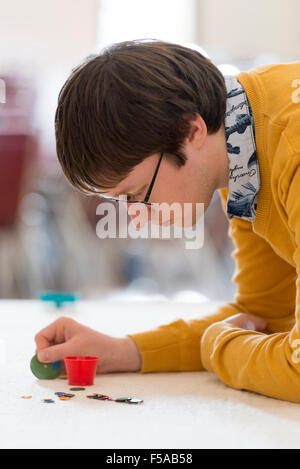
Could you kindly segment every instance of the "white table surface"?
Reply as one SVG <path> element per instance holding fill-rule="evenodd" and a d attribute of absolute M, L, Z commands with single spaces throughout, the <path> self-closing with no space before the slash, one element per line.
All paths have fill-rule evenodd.
<path fill-rule="evenodd" d="M 54 392 L 69 390 L 67 382 L 61 380 L 49 381 L 37 381 L 30 371 L 29 364 L 35 350 L 33 335 L 62 314 L 36 301 L 0 301 L 0 448 L 107 448 L 111 449 L 138 448 L 177 448 L 300 448 L 300 405 L 279 401 L 243 391 L 233 390 L 221 383 L 215 375 L 206 372 L 160 373 L 141 374 L 129 373 L 116 373 L 98 376 L 95 385 L 71 400 L 50 405 L 42 404 L 41 399 L 54 397 Z M 185 304 L 158 302 L 150 303 L 102 302 L 79 302 L 74 309 L 67 309 L 62 313 L 102 332 L 118 336 L 146 330 L 179 318 L 190 319 L 216 310 L 216 304 L 209 303 L 195 304 Z M 130 405 L 88 400 L 85 395 L 94 392 L 108 394 L 114 397 L 128 395 L 144 399 L 144 405 Z M 33 395 L 31 400 L 20 399 L 24 395 Z"/>

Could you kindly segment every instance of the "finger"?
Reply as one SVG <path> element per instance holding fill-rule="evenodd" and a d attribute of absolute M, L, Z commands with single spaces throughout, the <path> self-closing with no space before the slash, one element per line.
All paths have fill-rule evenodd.
<path fill-rule="evenodd" d="M 265 330 L 267 326 L 267 322 L 263 319 L 259 317 L 251 315 L 245 314 L 241 314 L 240 318 L 242 326 L 241 327 L 246 329 L 260 332 L 261 331 Z"/>
<path fill-rule="evenodd" d="M 55 338 L 56 337 L 57 321 L 56 321 L 51 324 L 42 330 L 36 335 L 35 340 L 37 347 L 38 351 L 48 347 L 51 345 Z"/>
<path fill-rule="evenodd" d="M 261 318 L 259 318 L 255 317 L 254 325 L 255 325 L 256 330 L 260 332 L 264 331 L 267 327 L 268 325 L 267 321 Z"/>
<path fill-rule="evenodd" d="M 37 350 L 40 351 L 51 346 L 53 343 L 58 344 L 65 342 L 65 334 L 64 334 L 66 322 L 63 317 L 48 326 L 42 330 L 36 335 L 35 340 L 37 346 Z"/>
<path fill-rule="evenodd" d="M 48 339 L 39 333 L 35 338 L 36 346 L 36 350 L 37 352 L 41 350 L 49 347 L 51 343 Z"/>
<path fill-rule="evenodd" d="M 242 322 L 244 323 L 245 321 L 242 321 L 243 314 L 238 314 L 231 316 L 228 318 L 222 321 L 222 322 L 237 326 L 238 327 L 240 326 Z"/>
<path fill-rule="evenodd" d="M 72 344 L 70 344 L 71 341 L 61 344 L 52 346 L 44 349 L 39 352 L 38 353 L 38 360 L 42 363 L 52 363 L 56 361 L 61 361 L 65 357 L 71 355 L 71 352 Z"/>
<path fill-rule="evenodd" d="M 267 322 L 264 319 L 254 316 L 243 313 L 241 313 L 224 320 L 224 322 L 236 327 L 248 330 L 261 332 L 265 330 L 267 326 Z"/>

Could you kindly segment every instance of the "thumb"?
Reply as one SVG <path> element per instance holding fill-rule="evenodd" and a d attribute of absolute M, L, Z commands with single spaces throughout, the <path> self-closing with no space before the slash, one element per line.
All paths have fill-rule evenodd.
<path fill-rule="evenodd" d="M 255 331 L 260 332 L 264 331 L 267 327 L 267 321 L 261 318 L 252 316 L 250 315 L 246 315 L 244 321 L 244 327 L 245 329 Z M 243 326 L 239 326 L 242 327 L 243 329 Z"/>
<path fill-rule="evenodd" d="M 38 353 L 38 360 L 42 363 L 52 363 L 58 361 L 63 360 L 63 358 L 69 355 L 70 345 L 69 343 L 65 343 L 53 346 L 44 349 L 39 352 Z"/>
<path fill-rule="evenodd" d="M 255 321 L 255 323 L 256 331 L 261 332 L 262 332 L 267 328 L 268 324 L 266 320 L 257 317 Z"/>

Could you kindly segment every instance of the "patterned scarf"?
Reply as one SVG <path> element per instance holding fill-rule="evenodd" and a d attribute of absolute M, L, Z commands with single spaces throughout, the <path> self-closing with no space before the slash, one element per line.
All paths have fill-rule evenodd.
<path fill-rule="evenodd" d="M 255 139 L 255 125 L 251 107 L 244 89 L 234 76 L 224 76 L 227 90 L 227 100 L 225 120 L 226 137 L 230 171 L 229 178 L 229 190 L 227 202 L 227 217 L 230 219 L 234 217 L 239 217 L 249 221 L 254 222 L 256 214 L 258 193 L 260 186 L 260 179 L 258 159 L 257 157 Z"/>

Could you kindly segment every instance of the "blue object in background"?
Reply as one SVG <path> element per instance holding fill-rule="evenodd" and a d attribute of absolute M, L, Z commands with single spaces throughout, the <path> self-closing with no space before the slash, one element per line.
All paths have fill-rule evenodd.
<path fill-rule="evenodd" d="M 54 302 L 57 308 L 61 308 L 64 302 L 65 303 L 75 303 L 79 298 L 77 294 L 73 293 L 53 292 L 47 292 L 39 294 L 39 299 L 44 302 Z"/>

